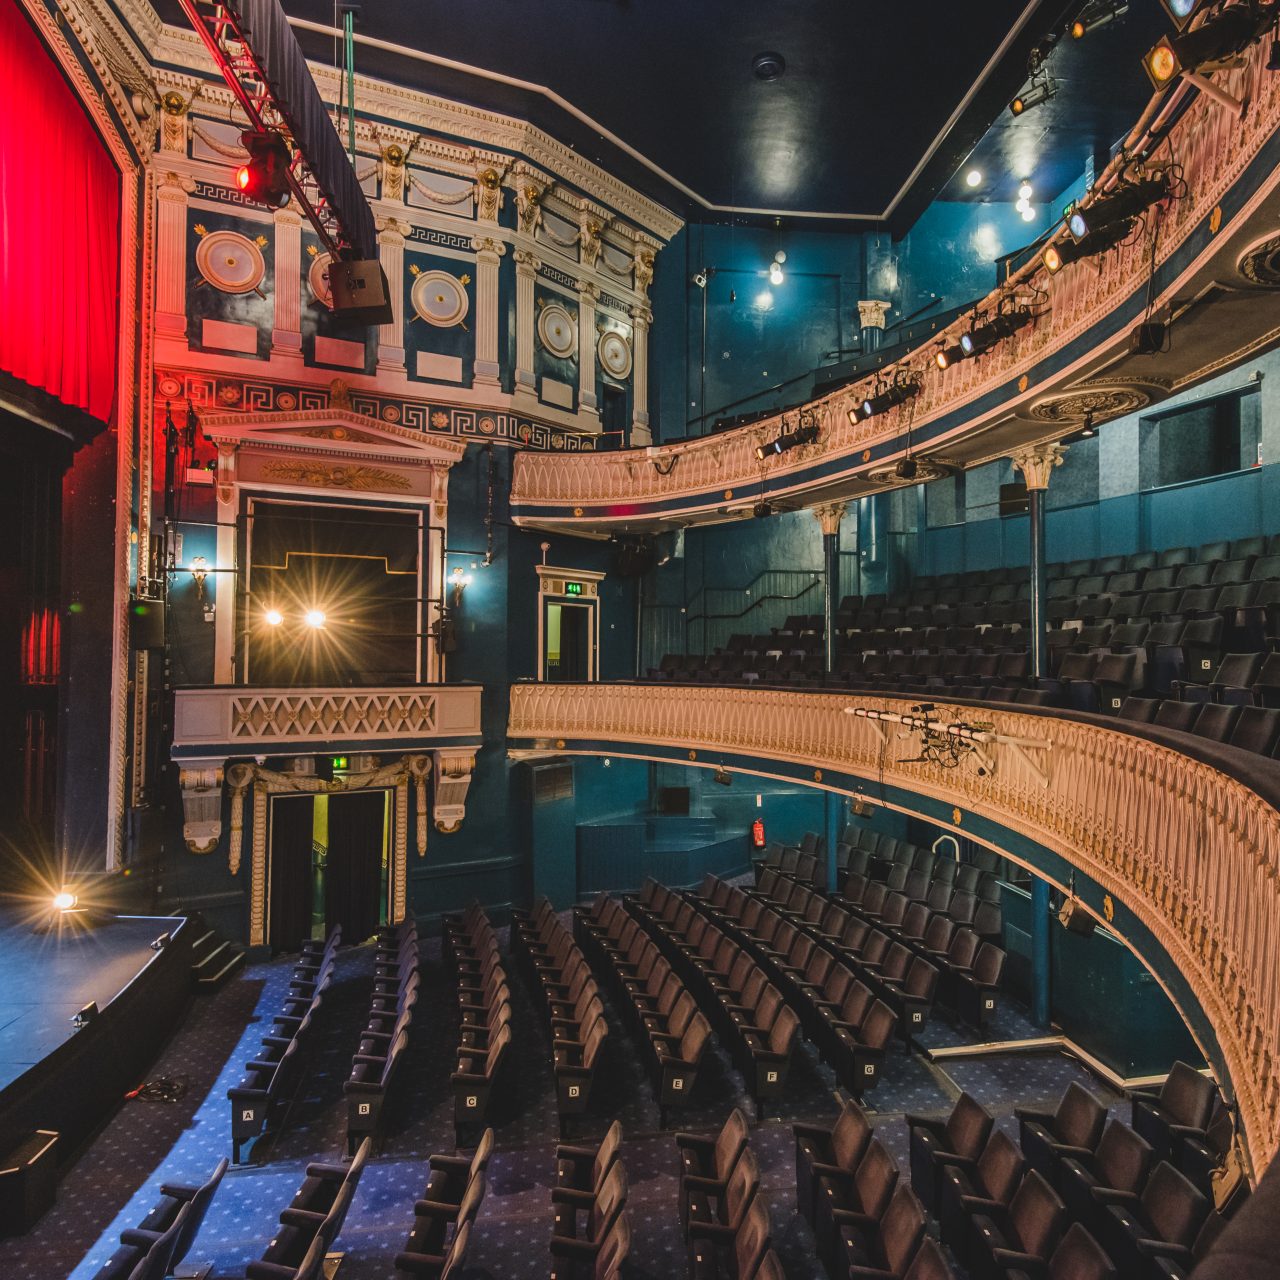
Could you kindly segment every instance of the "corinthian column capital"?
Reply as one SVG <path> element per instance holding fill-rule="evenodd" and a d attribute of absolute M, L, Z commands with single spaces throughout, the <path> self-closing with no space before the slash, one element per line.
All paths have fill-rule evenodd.
<path fill-rule="evenodd" d="M 847 507 L 846 502 L 834 502 L 813 507 L 811 512 L 819 522 L 824 536 L 833 536 L 839 532 L 840 526 Z"/>
<path fill-rule="evenodd" d="M 1054 468 L 1061 465 L 1067 447 L 1057 443 L 1047 443 L 1029 447 L 1011 455 L 1011 460 L 1015 469 L 1022 473 L 1028 490 L 1047 490 L 1051 473 Z"/>

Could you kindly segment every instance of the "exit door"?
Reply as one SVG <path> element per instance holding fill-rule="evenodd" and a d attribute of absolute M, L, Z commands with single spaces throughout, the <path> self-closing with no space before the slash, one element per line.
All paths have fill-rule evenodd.
<path fill-rule="evenodd" d="M 584 604 L 570 604 L 549 601 L 546 607 L 544 669 L 546 680 L 554 682 L 585 682 L 593 678 L 592 628 L 592 606 Z"/>

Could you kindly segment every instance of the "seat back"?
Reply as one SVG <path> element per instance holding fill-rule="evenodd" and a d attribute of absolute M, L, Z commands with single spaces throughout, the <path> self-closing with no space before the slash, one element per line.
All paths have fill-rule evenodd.
<path fill-rule="evenodd" d="M 1216 1087 L 1211 1079 L 1184 1062 L 1176 1060 L 1160 1092 L 1160 1105 L 1174 1124 L 1202 1130 L 1208 1126 L 1216 1097 Z"/>
<path fill-rule="evenodd" d="M 747 1146 L 725 1185 L 724 1207 L 726 1224 L 736 1230 L 741 1226 L 747 1210 L 758 1190 L 760 1183 L 760 1174 L 757 1160 L 753 1151 Z"/>
<path fill-rule="evenodd" d="M 872 1003 L 859 1029 L 859 1040 L 864 1046 L 874 1049 L 885 1049 L 894 1033 L 897 1021 L 897 1017 L 893 1010 L 884 1002 L 877 1000 Z"/>
<path fill-rule="evenodd" d="M 994 1123 L 993 1117 L 977 1100 L 966 1092 L 962 1092 L 948 1118 L 945 1129 L 947 1150 L 963 1157 L 967 1160 L 977 1160 L 986 1144 Z"/>
<path fill-rule="evenodd" d="M 618 1280 L 630 1252 L 631 1232 L 629 1213 L 624 1209 L 617 1217 L 607 1232 L 595 1257 L 593 1273 L 593 1280 Z"/>
<path fill-rule="evenodd" d="M 715 1177 L 721 1181 L 725 1181 L 742 1154 L 747 1142 L 749 1130 L 746 1119 L 742 1111 L 735 1107 L 727 1119 L 716 1139 L 713 1154 Z"/>
<path fill-rule="evenodd" d="M 1053 1129 L 1055 1138 L 1061 1143 L 1094 1151 L 1098 1145 L 1106 1119 L 1106 1108 L 1097 1098 L 1075 1081 L 1067 1087 L 1054 1115 Z"/>
<path fill-rule="evenodd" d="M 1142 1195 L 1142 1202 L 1146 1217 L 1158 1239 L 1186 1247 L 1190 1246 L 1210 1210 L 1209 1201 L 1185 1176 L 1166 1161 L 1161 1161 L 1153 1170 Z"/>
<path fill-rule="evenodd" d="M 864 1110 L 855 1102 L 846 1100 L 831 1132 L 831 1148 L 835 1164 L 842 1169 L 852 1171 L 861 1159 L 872 1136 L 872 1127 Z"/>
<path fill-rule="evenodd" d="M 1003 1132 L 993 1128 L 977 1162 L 977 1176 L 986 1197 L 1007 1205 L 1023 1178 L 1026 1162 L 1019 1147 Z"/>
<path fill-rule="evenodd" d="M 879 1235 L 885 1261 L 894 1276 L 902 1275 L 917 1251 L 926 1229 L 926 1213 L 917 1196 L 905 1182 L 898 1182 L 880 1224 Z"/>
<path fill-rule="evenodd" d="M 770 1244 L 770 1228 L 769 1215 L 762 1196 L 757 1195 L 753 1199 L 733 1242 L 733 1250 L 737 1276 L 754 1278 Z"/>
<path fill-rule="evenodd" d="M 769 1050 L 776 1054 L 789 1054 L 799 1031 L 800 1025 L 799 1016 L 788 1006 L 783 1005 L 772 1025 L 769 1036 Z"/>
<path fill-rule="evenodd" d="M 1139 1192 L 1147 1179 L 1152 1156 L 1151 1146 L 1131 1127 L 1113 1119 L 1106 1126 L 1095 1153 L 1095 1161 L 1100 1183 L 1105 1187 L 1135 1194 Z"/>
<path fill-rule="evenodd" d="M 892 1156 L 878 1139 L 871 1138 L 854 1175 L 854 1185 L 859 1207 L 862 1212 L 876 1219 L 882 1217 L 899 1179 L 898 1167 Z"/>
<path fill-rule="evenodd" d="M 903 1280 L 955 1280 L 954 1273 L 936 1241 L 926 1236 L 922 1242 L 910 1266 L 903 1275 Z"/>
<path fill-rule="evenodd" d="M 171 1266 L 181 1262 L 194 1242 L 207 1213 L 212 1200 L 229 1165 L 229 1160 L 222 1158 L 210 1178 L 201 1185 L 189 1201 L 184 1215 L 183 1228 L 177 1236 L 171 1258 Z"/>
<path fill-rule="evenodd" d="M 1070 1226 L 1052 1256 L 1048 1274 L 1053 1280 L 1114 1280 L 1117 1273 L 1109 1257 L 1081 1223 L 1077 1222 Z"/>
<path fill-rule="evenodd" d="M 1029 1170 L 1010 1203 L 1008 1220 L 1017 1237 L 1016 1248 L 1044 1259 L 1050 1255 L 1061 1231 L 1066 1212 L 1065 1206 L 1048 1182 L 1035 1170 Z"/>

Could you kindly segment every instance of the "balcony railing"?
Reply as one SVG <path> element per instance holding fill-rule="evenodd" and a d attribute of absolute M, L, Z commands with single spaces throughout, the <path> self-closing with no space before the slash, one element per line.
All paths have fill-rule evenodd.
<path fill-rule="evenodd" d="M 851 707 L 908 709 L 889 697 L 711 687 L 597 684 L 513 686 L 509 730 L 512 746 L 557 751 L 634 748 L 635 755 L 772 771 L 849 794 L 884 799 L 976 838 L 974 827 L 993 822 L 1012 845 L 1030 841 L 1054 865 L 1077 869 L 1099 888 L 1098 901 L 1085 902 L 1121 936 L 1138 934 L 1130 943 L 1157 972 L 1238 1106 L 1243 1137 L 1255 1170 L 1260 1172 L 1280 1146 L 1280 798 L 1280 780 L 1271 762 L 1212 744 L 1201 744 L 1145 726 L 992 707 L 941 706 L 944 717 L 979 718 L 995 733 L 1039 746 L 991 745 L 982 748 L 988 765 L 955 768 L 917 761 L 919 740 L 899 740 L 900 728 L 846 713 Z"/>
<path fill-rule="evenodd" d="M 442 743 L 480 740 L 481 688 L 469 685 L 412 685 L 399 687 L 277 688 L 231 686 L 179 689 L 175 695 L 173 755 L 177 760 L 336 749 L 360 750 L 437 741 Z"/>

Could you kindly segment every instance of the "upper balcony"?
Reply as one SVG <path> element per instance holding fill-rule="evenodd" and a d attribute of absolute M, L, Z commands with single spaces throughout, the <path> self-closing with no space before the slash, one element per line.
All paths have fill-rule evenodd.
<path fill-rule="evenodd" d="M 1272 268 L 1280 127 L 1280 77 L 1266 69 L 1270 43 L 1253 45 L 1236 68 L 1214 73 L 1216 88 L 1246 104 L 1239 115 L 1187 82 L 1153 100 L 1121 148 L 1120 158 L 1157 166 L 1176 155 L 1175 196 L 1148 215 L 1146 232 L 1110 251 L 1068 264 L 1051 275 L 1038 254 L 969 314 L 900 360 L 895 369 L 920 380 L 918 396 L 866 419 L 855 412 L 880 381 L 871 376 L 810 403 L 817 440 L 762 461 L 756 450 L 800 421 L 790 415 L 668 447 L 586 455 L 522 454 L 515 463 L 512 514 L 517 525 L 572 531 L 638 529 L 745 518 L 762 498 L 796 505 L 852 497 L 924 480 L 1072 433 L 1089 417 L 1096 425 L 1146 406 L 1224 370 L 1269 343 L 1280 321 L 1280 280 Z M 953 346 L 970 325 L 1010 302 L 1032 309 L 1037 319 L 981 354 L 939 369 L 932 359 L 939 346 Z M 1146 315 L 1170 319 L 1174 334 L 1168 350 L 1143 355 L 1129 350 L 1130 331 Z M 1122 177 L 1118 158 L 1094 187 L 1104 191 Z M 918 463 L 910 479 L 896 475 L 895 464 L 909 453 Z"/>

